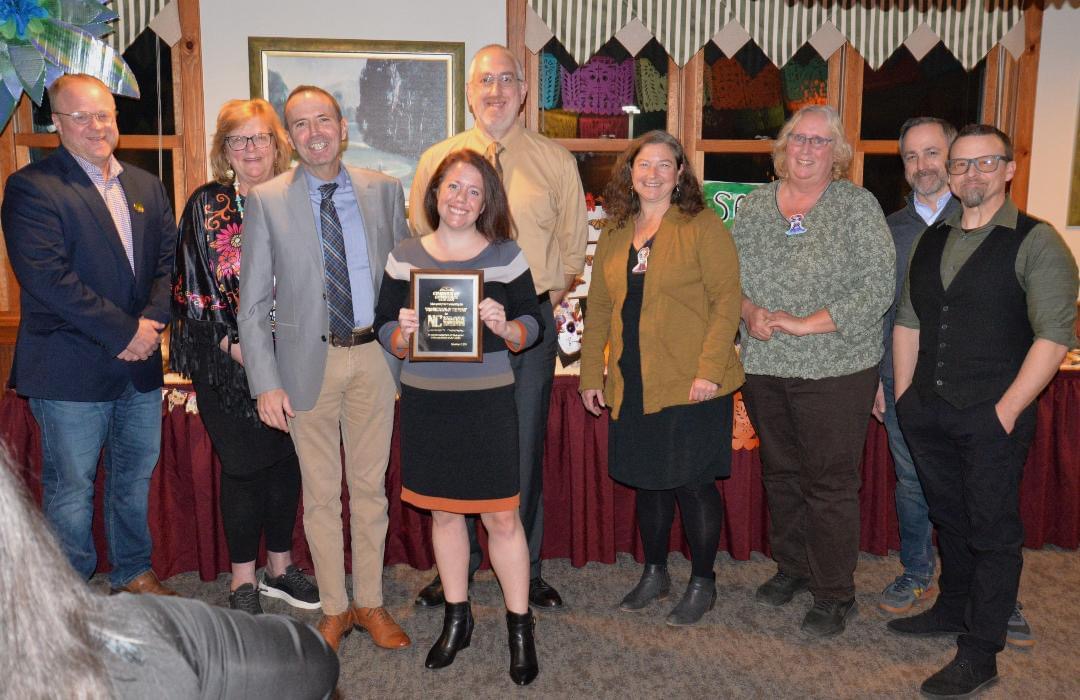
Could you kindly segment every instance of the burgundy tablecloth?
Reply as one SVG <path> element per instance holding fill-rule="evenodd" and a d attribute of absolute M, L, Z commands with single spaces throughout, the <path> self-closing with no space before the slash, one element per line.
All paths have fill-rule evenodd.
<path fill-rule="evenodd" d="M 576 567 L 591 561 L 612 562 L 619 551 L 642 557 L 634 524 L 633 491 L 611 481 L 606 471 L 607 423 L 586 414 L 576 393 L 576 377 L 558 377 L 555 384 L 546 442 L 544 558 L 569 558 Z M 151 485 L 150 522 L 155 544 L 152 566 L 165 578 L 180 572 L 197 570 L 205 581 L 228 569 L 228 558 L 218 510 L 218 462 L 198 416 L 166 401 L 163 405 L 163 439 L 161 460 Z M 1061 372 L 1040 399 L 1038 428 L 1022 482 L 1021 506 L 1028 548 L 1051 544 L 1076 550 L 1080 539 L 1080 372 Z M 760 462 L 756 450 L 735 450 L 731 478 L 720 482 L 726 507 L 721 546 L 737 559 L 747 559 L 752 551 L 767 552 L 768 520 L 760 477 Z M 861 503 L 861 549 L 882 555 L 898 546 L 893 494 L 894 478 L 884 429 L 871 419 L 864 451 Z M 386 481 L 391 510 L 385 562 L 425 569 L 432 567 L 429 517 L 400 502 L 399 454 L 395 437 Z M 9 392 L 0 399 L 0 436 L 7 442 L 35 496 L 40 497 L 41 452 L 37 428 L 25 401 Z M 301 565 L 311 565 L 299 517 L 294 538 L 294 552 Z M 102 478 L 99 481 L 95 536 L 105 568 L 105 550 L 100 505 Z M 672 534 L 672 549 L 685 550 L 677 522 Z"/>

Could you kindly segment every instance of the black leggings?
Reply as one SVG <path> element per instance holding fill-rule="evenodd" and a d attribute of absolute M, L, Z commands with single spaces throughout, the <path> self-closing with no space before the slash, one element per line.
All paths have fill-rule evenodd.
<path fill-rule="evenodd" d="M 289 552 L 292 548 L 292 537 L 299 499 L 300 477 L 298 458 L 293 454 L 268 467 L 248 475 L 236 476 L 221 472 L 220 502 L 223 524 L 231 562 L 236 563 L 250 562 L 256 559 L 260 535 L 265 531 L 267 549 L 272 552 Z"/>
<path fill-rule="evenodd" d="M 692 572 L 694 576 L 712 578 L 715 559 L 719 542 L 723 517 L 723 506 L 720 494 L 714 481 L 702 484 L 687 485 L 667 490 L 636 489 L 636 503 L 637 517 L 647 564 L 665 565 L 667 561 L 668 545 L 676 500 L 679 506 L 685 534 L 691 550 Z"/>

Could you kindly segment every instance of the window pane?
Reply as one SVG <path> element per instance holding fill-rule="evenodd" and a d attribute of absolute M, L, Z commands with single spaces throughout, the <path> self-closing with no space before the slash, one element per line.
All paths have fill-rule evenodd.
<path fill-rule="evenodd" d="M 134 43 L 122 54 L 138 81 L 141 96 L 139 100 L 116 96 L 119 132 L 126 134 L 158 134 L 158 67 L 156 63 L 155 48 L 160 49 L 161 107 L 162 134 L 176 134 L 172 81 L 171 48 L 159 39 L 151 30 L 147 29 L 141 33 Z M 51 107 L 47 93 L 43 97 L 42 106 L 32 106 L 34 132 L 52 132 Z"/>
<path fill-rule="evenodd" d="M 904 198 L 910 190 L 904 177 L 904 171 L 902 161 L 898 155 L 864 155 L 863 186 L 874 194 L 886 215 L 898 210 L 904 205 Z"/>
<path fill-rule="evenodd" d="M 767 183 L 775 178 L 770 154 L 732 154 L 706 153 L 704 159 L 704 180 L 750 183 Z"/>
<path fill-rule="evenodd" d="M 633 58 L 617 40 L 612 39 L 580 68 L 554 37 L 541 52 L 539 58 L 539 85 L 534 88 L 538 98 L 540 131 L 551 138 L 633 138 L 653 129 L 667 129 L 668 59 L 666 52 L 654 38 Z"/>
<path fill-rule="evenodd" d="M 864 66 L 861 137 L 865 139 L 896 139 L 904 121 L 914 116 L 932 116 L 946 119 L 957 127 L 980 120 L 986 62 L 982 61 L 969 73 L 964 68 L 940 42 L 918 63 L 905 46 L 900 47 L 876 72 Z"/>
<path fill-rule="evenodd" d="M 137 166 L 157 176 L 163 181 L 167 193 L 175 212 L 176 204 L 174 200 L 173 154 L 171 150 L 162 150 L 161 155 L 161 168 L 159 172 L 158 159 L 158 150 L 142 150 L 122 149 L 116 151 L 115 155 L 117 159 Z"/>
<path fill-rule="evenodd" d="M 752 40 L 731 58 L 726 58 L 713 42 L 706 43 L 703 82 L 702 139 L 741 139 L 774 138 L 786 119 L 805 104 L 825 104 L 827 96 L 828 64 L 808 45 L 799 50 L 782 70 L 777 68 Z"/>

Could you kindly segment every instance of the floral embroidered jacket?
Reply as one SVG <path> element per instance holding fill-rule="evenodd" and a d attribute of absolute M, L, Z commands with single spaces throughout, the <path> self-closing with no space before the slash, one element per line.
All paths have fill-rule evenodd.
<path fill-rule="evenodd" d="M 172 369 L 193 379 L 217 387 L 227 409 L 238 415 L 257 418 L 243 368 L 218 346 L 222 338 L 229 338 L 230 343 L 238 342 L 236 314 L 239 295 L 239 277 L 242 242 L 242 215 L 233 186 L 210 182 L 197 189 L 188 200 L 180 220 L 172 282 L 173 321 L 170 326 L 170 365 Z"/>

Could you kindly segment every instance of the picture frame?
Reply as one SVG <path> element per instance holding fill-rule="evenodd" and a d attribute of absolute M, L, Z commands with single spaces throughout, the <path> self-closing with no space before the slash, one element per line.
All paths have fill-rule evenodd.
<path fill-rule="evenodd" d="M 465 109 L 464 82 L 464 42 L 444 42 L 268 37 L 248 37 L 250 96 L 265 98 L 274 106 L 284 125 L 284 101 L 292 89 L 303 84 L 319 86 L 335 96 L 349 125 L 349 140 L 342 160 L 347 164 L 383 172 L 400 180 L 407 195 L 420 156 L 427 148 L 463 130 Z"/>
<path fill-rule="evenodd" d="M 484 273 L 479 270 L 411 269 L 410 274 L 410 307 L 417 312 L 419 327 L 410 337 L 409 350 L 409 361 L 483 362 L 483 325 L 478 308 L 484 292 Z"/>

